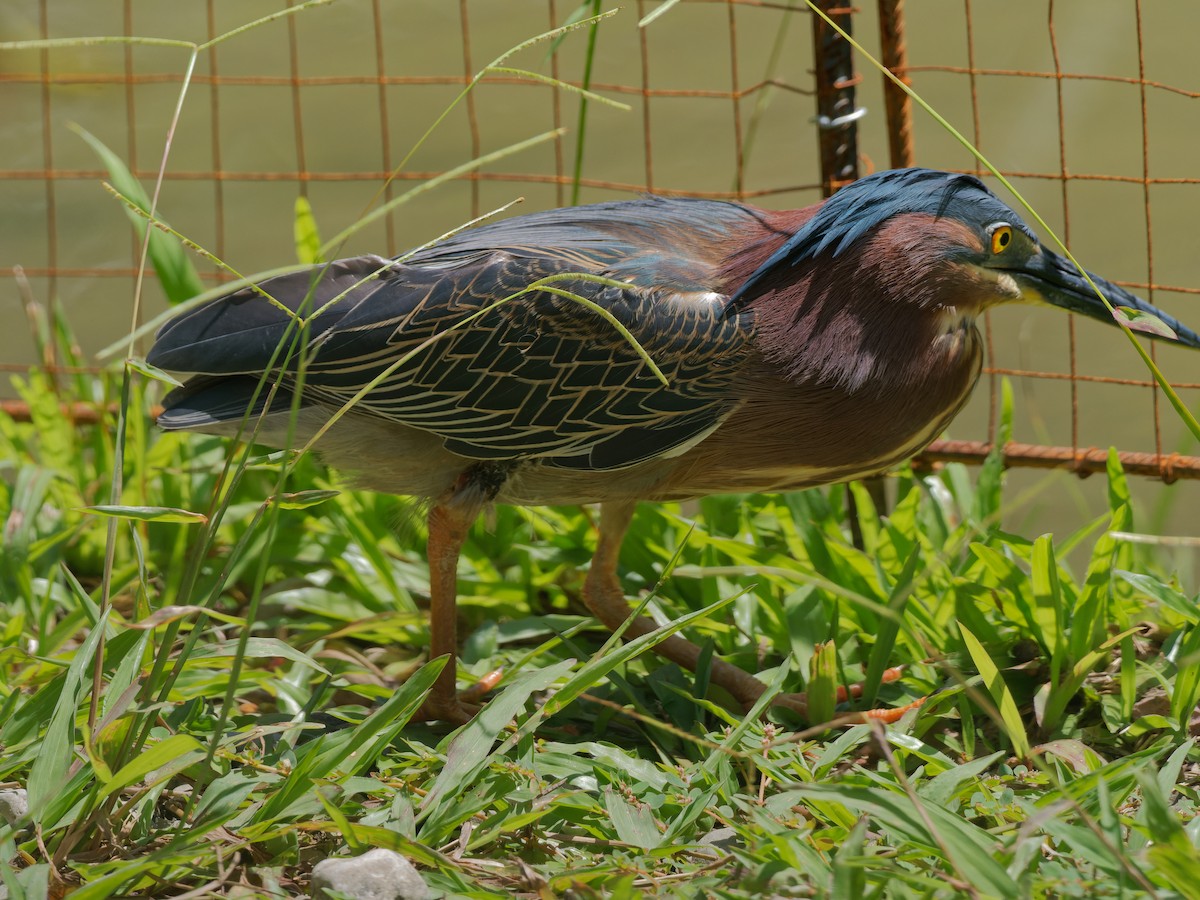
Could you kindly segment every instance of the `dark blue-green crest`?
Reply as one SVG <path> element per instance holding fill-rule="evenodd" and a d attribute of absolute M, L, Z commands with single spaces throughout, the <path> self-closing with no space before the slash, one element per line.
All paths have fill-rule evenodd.
<path fill-rule="evenodd" d="M 1021 230 L 1036 242 L 1036 236 L 1013 210 L 997 198 L 977 177 L 919 168 L 881 171 L 845 186 L 819 208 L 818 212 L 744 282 L 732 298 L 732 309 L 770 273 L 784 266 L 791 267 L 830 250 L 835 258 L 893 216 L 904 214 L 923 214 L 956 219 L 981 229 L 994 221 L 1003 221 Z"/>

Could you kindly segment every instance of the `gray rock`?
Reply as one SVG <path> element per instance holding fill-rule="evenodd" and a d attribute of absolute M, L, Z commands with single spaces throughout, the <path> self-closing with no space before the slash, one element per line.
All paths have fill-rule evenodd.
<path fill-rule="evenodd" d="M 314 900 L 324 900 L 329 896 L 327 891 L 335 891 L 358 900 L 428 900 L 432 895 L 428 887 L 411 863 L 403 856 L 391 850 L 376 848 L 357 857 L 324 859 L 313 868 L 311 880 L 311 892 Z"/>
<path fill-rule="evenodd" d="M 13 825 L 28 812 L 28 798 L 26 790 L 22 789 L 0 790 L 0 818 L 8 824 Z"/>
<path fill-rule="evenodd" d="M 721 826 L 713 828 L 709 833 L 700 838 L 699 843 L 710 845 L 725 851 L 731 851 L 741 846 L 742 842 L 739 835 L 733 828 Z"/>

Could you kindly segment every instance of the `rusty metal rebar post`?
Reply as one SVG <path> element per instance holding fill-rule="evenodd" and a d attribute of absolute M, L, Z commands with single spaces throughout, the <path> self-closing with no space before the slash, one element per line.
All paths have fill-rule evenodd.
<path fill-rule="evenodd" d="M 889 158 L 891 168 L 904 168 L 914 165 L 915 157 L 912 124 L 912 104 L 910 96 L 889 79 L 884 77 L 884 93 L 885 113 L 889 143 Z M 904 16 L 904 0 L 878 0 L 878 14 L 881 50 L 881 63 L 907 86 L 910 82 L 907 69 L 907 49 Z"/>
<path fill-rule="evenodd" d="M 829 197 L 841 187 L 857 179 L 859 174 L 856 122 L 865 114 L 865 110 L 856 106 L 855 89 L 860 80 L 854 70 L 852 46 L 820 16 L 813 15 L 814 66 L 817 106 L 817 124 L 824 196 Z M 818 0 L 817 4 L 827 16 L 848 34 L 852 33 L 852 7 L 829 0 Z"/>
<path fill-rule="evenodd" d="M 857 123 L 866 111 L 856 105 L 856 87 L 860 80 L 854 69 L 852 45 L 819 15 L 813 15 L 814 76 L 817 107 L 816 125 L 818 134 L 823 196 L 828 198 L 843 186 L 859 178 Z M 830 0 L 817 0 L 817 6 L 847 34 L 851 36 L 853 8 Z M 876 476 L 862 481 L 878 512 L 883 513 L 887 510 L 886 486 L 882 478 Z M 853 544 L 862 550 L 864 542 L 854 495 L 847 493 L 847 511 Z"/>

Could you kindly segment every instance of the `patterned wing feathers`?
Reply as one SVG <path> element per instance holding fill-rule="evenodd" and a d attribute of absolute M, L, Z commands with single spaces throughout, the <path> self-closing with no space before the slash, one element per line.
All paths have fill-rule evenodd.
<path fill-rule="evenodd" d="M 303 392 L 305 400 L 340 406 L 377 379 L 355 410 L 441 435 L 448 450 L 476 459 L 541 458 L 546 464 L 575 468 L 617 468 L 671 453 L 708 433 L 736 406 L 735 378 L 749 339 L 747 317 L 722 317 L 725 297 L 668 285 L 619 287 L 569 279 L 555 283 L 603 307 L 634 335 L 669 380 L 665 387 L 612 324 L 572 299 L 537 290 L 495 306 L 545 276 L 584 272 L 605 274 L 603 255 L 568 244 L 564 247 L 487 250 L 468 246 L 406 266 L 371 257 L 336 262 L 315 286 L 306 273 L 263 284 L 287 307 L 301 310 L 340 296 L 338 303 L 311 322 Z M 160 335 L 150 361 L 174 369 L 212 374 L 253 373 L 266 367 L 291 318 L 259 297 L 240 291 L 171 322 Z"/>

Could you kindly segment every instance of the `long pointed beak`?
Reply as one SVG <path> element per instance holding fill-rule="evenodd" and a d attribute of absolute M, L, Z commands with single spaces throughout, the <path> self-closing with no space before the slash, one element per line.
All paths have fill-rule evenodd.
<path fill-rule="evenodd" d="M 1008 270 L 1017 282 L 1027 299 L 1039 299 L 1049 304 L 1115 325 L 1114 316 L 1102 302 L 1092 287 L 1071 262 L 1042 246 L 1042 253 L 1031 256 L 1021 268 Z M 1156 307 L 1105 279 L 1089 273 L 1095 285 L 1118 310 L 1118 314 L 1131 329 L 1145 333 L 1151 337 L 1169 340 L 1191 347 L 1200 348 L 1200 335 Z"/>

